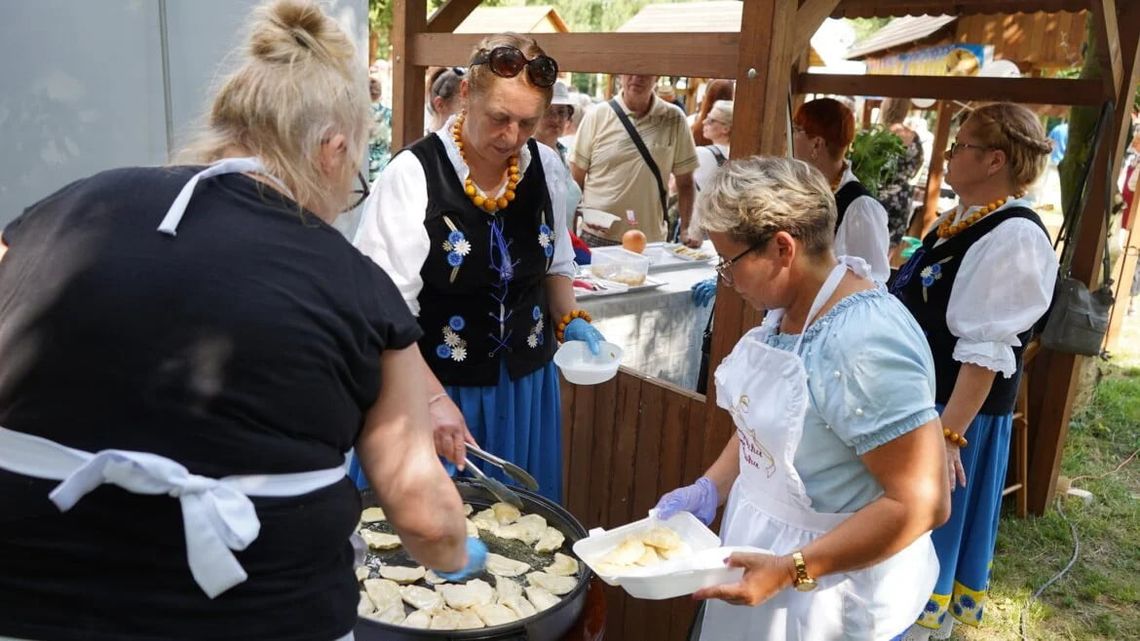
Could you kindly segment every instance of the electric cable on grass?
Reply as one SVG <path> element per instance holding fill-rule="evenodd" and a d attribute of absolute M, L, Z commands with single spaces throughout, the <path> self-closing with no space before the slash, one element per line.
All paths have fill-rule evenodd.
<path fill-rule="evenodd" d="M 1056 508 L 1062 519 L 1069 526 L 1073 540 L 1073 554 L 1066 566 L 1039 588 L 1035 592 L 1026 603 L 1020 614 L 1020 633 L 1022 641 L 1029 641 L 1025 629 L 1025 620 L 1026 614 L 1033 602 L 1037 600 L 1046 589 L 1065 575 L 1075 564 L 1079 556 L 1080 548 L 1080 542 L 1075 524 L 1070 521 L 1063 510 L 1061 497 L 1056 498 Z"/>

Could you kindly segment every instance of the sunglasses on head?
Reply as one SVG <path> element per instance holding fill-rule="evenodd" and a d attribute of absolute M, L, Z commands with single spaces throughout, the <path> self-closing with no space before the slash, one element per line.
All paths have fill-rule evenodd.
<path fill-rule="evenodd" d="M 514 46 L 495 46 L 490 51 L 480 50 L 471 61 L 470 65 L 487 64 L 493 73 L 501 77 L 508 78 L 516 77 L 525 67 L 529 80 L 536 86 L 546 88 L 553 86 L 557 79 L 558 65 L 554 59 L 542 54 L 529 60 L 522 51 Z"/>

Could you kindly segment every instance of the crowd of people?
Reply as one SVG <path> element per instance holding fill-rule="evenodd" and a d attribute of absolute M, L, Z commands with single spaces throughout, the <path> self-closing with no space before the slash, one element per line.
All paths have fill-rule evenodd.
<path fill-rule="evenodd" d="M 718 256 L 717 279 L 767 316 L 715 368 L 716 399 L 737 429 L 702 477 L 659 498 L 659 517 L 686 510 L 709 524 L 723 505 L 722 542 L 771 552 L 733 554 L 727 562 L 745 570 L 739 583 L 706 588 L 694 639 L 946 639 L 956 621 L 976 626 L 983 618 L 1007 462 L 1013 409 L 1028 334 L 1049 306 L 1058 267 L 1048 234 L 1025 194 L 1043 171 L 1052 146 L 1034 112 L 1005 102 L 974 108 L 946 152 L 948 181 L 959 198 L 892 278 L 887 255 L 899 232 L 903 194 L 880 203 L 855 177 L 845 154 L 856 132 L 853 111 L 835 98 L 807 101 L 792 116 L 792 158 L 729 158 L 734 111 L 731 82 L 712 82 L 693 118 L 660 93 L 656 76 L 623 75 L 614 99 L 588 108 L 559 81 L 559 65 L 533 37 L 499 33 L 479 41 L 465 67 L 443 68 L 430 79 L 427 134 L 390 157 L 390 112 L 379 106 L 381 83 L 367 80 L 349 38 L 313 0 L 272 0 L 257 8 L 240 64 L 215 95 L 205 126 L 171 166 L 120 168 L 74 182 L 30 207 L 3 230 L 0 262 L 0 492 L 7 499 L 0 534 L 0 635 L 24 639 L 270 638 L 351 639 L 358 596 L 350 537 L 361 509 L 358 489 L 371 486 L 410 555 L 447 578 L 460 579 L 481 569 L 485 548 L 467 533 L 462 504 L 449 475 L 466 465 L 466 445 L 473 442 L 528 469 L 546 497 L 559 502 L 563 491 L 560 381 L 552 354 L 565 341 L 584 341 L 595 353 L 604 339 L 573 294 L 576 233 L 595 246 L 613 244 L 629 229 L 694 245 L 708 240 Z M 620 214 L 610 228 L 574 225 L 579 206 Z M 330 226 L 339 214 L 363 206 L 362 219 L 351 241 Z M 909 161 L 922 156 L 894 111 Z M 676 191 L 678 216 L 670 230 L 668 191 Z"/>

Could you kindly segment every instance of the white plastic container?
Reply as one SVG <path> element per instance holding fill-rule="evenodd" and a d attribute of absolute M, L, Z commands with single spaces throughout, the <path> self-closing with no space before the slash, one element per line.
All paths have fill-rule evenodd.
<path fill-rule="evenodd" d="M 596 356 L 590 352 L 588 344 L 583 341 L 567 341 L 560 346 L 553 358 L 565 378 L 571 383 L 579 385 L 595 385 L 606 381 L 616 376 L 624 351 L 617 345 L 604 341 L 600 343 L 600 354 Z"/>
<path fill-rule="evenodd" d="M 644 284 L 649 270 L 650 260 L 645 256 L 616 247 L 595 248 L 591 253 L 591 273 L 597 278 L 620 283 L 633 287 Z"/>
<path fill-rule="evenodd" d="M 765 550 L 745 546 L 721 547 L 719 537 L 689 512 L 680 512 L 663 521 L 655 518 L 652 512 L 650 517 L 608 531 L 598 528 L 590 531 L 590 536 L 575 543 L 573 547 L 575 554 L 609 585 L 622 587 L 627 593 L 636 598 L 658 600 L 687 595 L 705 587 L 739 582 L 743 575 L 743 568 L 727 568 L 723 561 L 735 551 L 765 553 Z M 631 569 L 629 573 L 621 575 L 606 574 L 598 571 L 596 563 L 628 537 L 651 529 L 661 524 L 675 531 L 693 550 L 691 555 L 648 567 Z"/>

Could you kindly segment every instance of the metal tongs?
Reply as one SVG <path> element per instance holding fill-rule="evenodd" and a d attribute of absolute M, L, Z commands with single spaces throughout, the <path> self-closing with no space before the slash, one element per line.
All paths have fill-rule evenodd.
<path fill-rule="evenodd" d="M 489 453 L 469 443 L 465 446 L 469 453 L 497 467 L 528 490 L 537 491 L 539 486 L 534 477 L 518 466 L 504 459 Z M 486 487 L 498 499 L 521 509 L 523 505 L 521 498 L 501 482 L 486 475 L 467 457 L 466 462 L 466 469 L 470 470 L 477 480 Z"/>

